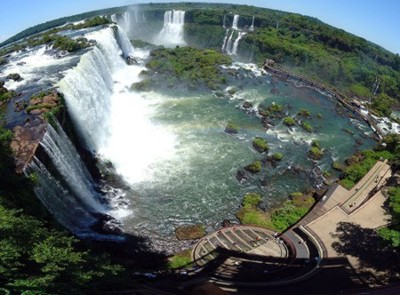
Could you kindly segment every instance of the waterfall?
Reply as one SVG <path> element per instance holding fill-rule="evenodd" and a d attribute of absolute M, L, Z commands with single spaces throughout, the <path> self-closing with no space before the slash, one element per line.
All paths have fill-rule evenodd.
<path fill-rule="evenodd" d="M 253 32 L 254 30 L 254 22 L 255 18 L 253 15 L 251 26 L 249 27 L 249 31 Z"/>
<path fill-rule="evenodd" d="M 239 32 L 237 37 L 234 43 L 233 42 L 233 47 L 231 53 L 229 54 L 236 55 L 237 55 L 237 50 L 239 42 L 243 37 L 243 36 L 247 34 L 244 32 Z"/>
<path fill-rule="evenodd" d="M 134 54 L 140 58 L 139 64 L 128 66 L 119 55 L 120 50 L 112 29 L 108 28 L 93 33 L 89 33 L 87 37 L 97 41 L 97 46 L 82 56 L 78 66 L 70 70 L 58 85 L 65 98 L 67 107 L 82 141 L 88 150 L 95 151 L 98 156 L 112 162 L 117 171 L 121 175 L 129 182 L 137 182 L 152 176 L 144 172 L 153 163 L 168 156 L 174 148 L 175 137 L 166 129 L 158 126 L 151 121 L 152 106 L 149 98 L 145 94 L 129 91 L 132 83 L 141 81 L 140 74 L 145 69 L 144 62 L 149 55 L 149 51 L 135 49 Z M 151 98 L 155 99 L 158 95 L 152 93 Z M 121 30 L 121 35 L 125 32 Z"/>
<path fill-rule="evenodd" d="M 227 29 L 226 32 L 223 42 L 222 48 L 222 52 L 226 53 L 230 55 L 237 55 L 237 50 L 239 42 L 243 37 L 243 36 L 247 34 L 245 32 L 241 32 L 238 28 L 239 15 L 234 15 L 233 23 L 231 29 Z"/>
<path fill-rule="evenodd" d="M 88 210 L 92 212 L 104 212 L 105 208 L 99 203 L 100 195 L 95 190 L 93 186 L 94 182 L 91 176 L 87 170 L 78 153 L 61 127 L 55 119 L 56 130 L 49 124 L 46 132 L 40 144 L 48 155 L 57 171 L 62 177 L 69 189 L 74 195 L 79 196 L 79 200 L 83 203 Z"/>
<path fill-rule="evenodd" d="M 223 28 L 226 29 L 226 15 L 224 15 L 223 20 Z"/>
<path fill-rule="evenodd" d="M 184 40 L 184 21 L 185 11 L 174 10 L 172 11 L 166 11 L 164 14 L 164 24 L 162 29 L 152 42 L 158 45 L 162 45 L 168 47 L 173 47 L 177 45 L 181 46 L 185 46 L 186 44 Z"/>
<path fill-rule="evenodd" d="M 38 158 L 34 157 L 34 158 L 26 169 L 26 173 L 28 174 L 33 172 L 37 176 L 38 182 L 35 188 L 35 192 L 42 203 L 47 209 L 56 219 L 61 224 L 77 235 L 82 236 L 92 233 L 90 226 L 94 224 L 96 220 L 80 202 L 75 195 L 62 186 L 62 185 L 48 170 L 45 166 Z"/>
<path fill-rule="evenodd" d="M 238 30 L 238 27 L 239 15 L 234 15 L 234 17 L 232 25 L 232 29 L 237 30 Z"/>
<path fill-rule="evenodd" d="M 116 69 L 127 66 L 119 54 L 120 50 L 117 43 L 112 28 L 107 29 L 89 34 L 91 39 L 95 39 L 98 45 L 91 51 L 83 55 L 78 65 L 74 68 L 68 71 L 66 75 L 58 84 L 60 91 L 64 94 L 69 112 L 71 116 L 82 141 L 87 149 L 98 151 L 106 144 L 111 132 L 110 127 L 111 97 L 113 90 L 113 81 L 112 74 Z"/>
<path fill-rule="evenodd" d="M 125 60 L 129 56 L 133 56 L 134 54 L 134 50 L 131 43 L 129 39 L 123 30 L 120 26 L 119 27 L 118 25 L 116 35 L 117 33 L 117 41 L 122 51 L 122 54 Z"/>

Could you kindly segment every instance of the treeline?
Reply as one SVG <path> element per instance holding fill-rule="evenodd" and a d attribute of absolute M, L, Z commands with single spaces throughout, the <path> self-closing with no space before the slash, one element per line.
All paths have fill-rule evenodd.
<path fill-rule="evenodd" d="M 343 30 L 335 28 L 322 22 L 315 18 L 284 12 L 239 5 L 215 5 L 201 9 L 194 7 L 186 12 L 185 19 L 186 40 L 189 44 L 203 48 L 211 47 L 216 49 L 221 47 L 225 31 L 222 27 L 224 18 L 227 29 L 232 26 L 234 14 L 240 14 L 238 26 L 245 30 L 249 28 L 254 15 L 255 32 L 245 35 L 240 42 L 238 51 L 243 60 L 250 60 L 260 63 L 267 58 L 275 60 L 279 66 L 292 72 L 310 77 L 323 84 L 330 84 L 350 96 L 356 96 L 369 99 L 371 104 L 371 109 L 379 115 L 389 116 L 394 105 L 400 105 L 400 55 L 392 53 L 377 45 Z"/>

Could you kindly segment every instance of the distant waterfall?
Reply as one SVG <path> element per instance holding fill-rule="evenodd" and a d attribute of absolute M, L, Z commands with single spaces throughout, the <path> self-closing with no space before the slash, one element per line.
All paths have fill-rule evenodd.
<path fill-rule="evenodd" d="M 232 26 L 233 31 L 234 30 L 238 30 L 238 25 L 239 17 L 241 16 L 237 15 L 234 15 Z"/>
<path fill-rule="evenodd" d="M 223 20 L 223 28 L 226 29 L 226 15 L 224 15 Z"/>
<path fill-rule="evenodd" d="M 153 41 L 156 45 L 163 45 L 167 47 L 173 47 L 177 45 L 183 46 L 187 44 L 184 39 L 184 23 L 185 11 L 174 10 L 172 11 L 166 11 L 164 14 L 164 24 L 162 29 L 158 35 Z"/>
<path fill-rule="evenodd" d="M 237 51 L 239 43 L 239 41 L 247 34 L 244 32 L 240 31 L 238 27 L 239 15 L 234 15 L 233 23 L 232 24 L 232 28 L 226 30 L 226 32 L 223 43 L 222 48 L 222 52 L 226 53 L 230 55 L 237 55 Z"/>
<path fill-rule="evenodd" d="M 237 51 L 239 43 L 239 42 L 243 37 L 243 36 L 247 34 L 244 32 L 239 32 L 237 37 L 233 44 L 232 48 L 232 52 L 231 50 L 230 54 L 235 55 L 237 55 Z"/>
<path fill-rule="evenodd" d="M 254 30 L 254 22 L 255 18 L 253 15 L 251 26 L 249 27 L 249 31 L 253 32 Z"/>
<path fill-rule="evenodd" d="M 122 28 L 126 35 L 131 36 L 137 25 L 145 22 L 146 20 L 144 14 L 137 10 L 130 10 L 132 11 L 127 11 L 121 14 L 113 14 L 110 16 L 112 21 L 116 23 Z"/>

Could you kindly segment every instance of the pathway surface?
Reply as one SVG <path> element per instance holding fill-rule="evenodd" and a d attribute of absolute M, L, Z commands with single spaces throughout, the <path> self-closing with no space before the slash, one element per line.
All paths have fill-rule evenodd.
<path fill-rule="evenodd" d="M 270 230 L 253 226 L 235 226 L 224 228 L 208 235 L 197 243 L 192 253 L 193 259 L 200 269 L 214 265 L 206 271 L 209 280 L 227 288 L 238 286 L 269 287 L 284 286 L 301 282 L 311 277 L 324 268 L 324 261 L 330 263 L 330 267 L 350 263 L 350 267 L 356 271 L 360 271 L 360 261 L 355 257 L 346 256 L 338 251 L 336 245 L 341 242 L 339 238 L 338 229 L 339 225 L 346 223 L 369 229 L 373 229 L 386 224 L 387 220 L 383 206 L 386 199 L 380 190 L 391 175 L 390 167 L 386 162 L 378 161 L 374 166 L 356 185 L 353 189 L 348 190 L 337 184 L 333 185 L 307 215 L 294 226 L 282 234 L 275 233 Z"/>

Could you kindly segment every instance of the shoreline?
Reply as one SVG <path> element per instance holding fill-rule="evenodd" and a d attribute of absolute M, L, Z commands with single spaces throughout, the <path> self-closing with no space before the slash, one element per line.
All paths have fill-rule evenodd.
<path fill-rule="evenodd" d="M 348 102 L 350 100 L 344 94 L 340 93 L 333 89 L 330 85 L 326 86 L 310 79 L 306 77 L 300 76 L 278 68 L 268 65 L 267 60 L 262 67 L 266 71 L 273 75 L 283 78 L 288 82 L 291 82 L 293 85 L 293 80 L 302 83 L 307 87 L 313 88 L 315 90 L 323 92 L 335 99 L 344 107 L 351 112 L 356 115 L 360 118 L 365 121 L 375 134 L 375 138 L 374 139 L 378 141 L 382 139 L 384 135 L 380 130 L 377 125 L 374 119 L 368 114 L 367 116 L 363 115 L 357 107 L 353 106 Z"/>

